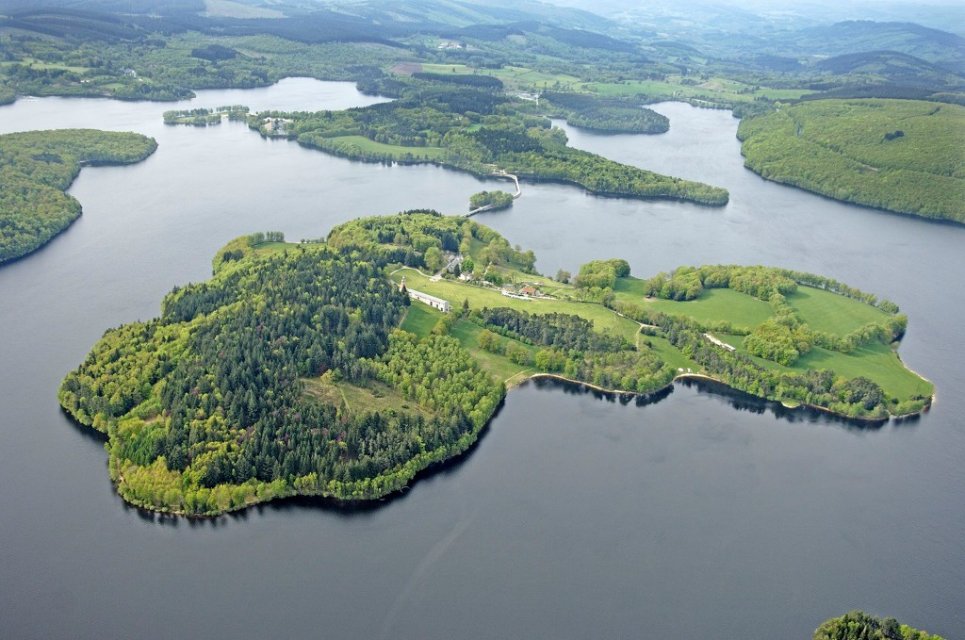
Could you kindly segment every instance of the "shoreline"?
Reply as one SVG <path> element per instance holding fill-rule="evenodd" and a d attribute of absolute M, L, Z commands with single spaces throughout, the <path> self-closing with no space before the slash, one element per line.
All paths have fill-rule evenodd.
<path fill-rule="evenodd" d="M 886 423 L 892 420 L 903 420 L 920 416 L 928 412 L 935 401 L 937 394 L 933 393 L 929 404 L 918 411 L 899 415 L 889 413 L 886 417 L 876 418 L 844 415 L 829 408 L 808 403 L 790 404 L 782 400 L 774 400 L 746 392 L 733 386 L 722 380 L 703 373 L 686 372 L 676 374 L 669 384 L 649 392 L 641 392 L 607 388 L 583 381 L 552 373 L 534 373 L 515 380 L 518 375 L 508 380 L 514 380 L 511 384 L 507 384 L 507 392 L 522 385 L 526 381 L 533 379 L 552 379 L 585 387 L 606 394 L 647 398 L 665 391 L 673 386 L 677 381 L 692 380 L 712 382 L 723 386 L 732 391 L 745 394 L 763 402 L 773 402 L 789 410 L 802 409 L 814 410 L 844 420 L 867 424 Z M 931 383 L 926 378 L 909 369 L 925 381 Z"/>
<path fill-rule="evenodd" d="M 425 460 L 425 465 L 413 470 L 412 476 L 402 487 L 372 498 L 341 498 L 324 490 L 304 492 L 293 490 L 266 500 L 247 503 L 214 513 L 192 514 L 182 510 L 164 509 L 133 499 L 122 491 L 123 474 L 119 469 L 115 477 L 113 471 L 109 474 L 114 492 L 124 503 L 142 511 L 161 517 L 185 518 L 198 521 L 213 520 L 220 517 L 273 503 L 301 498 L 321 500 L 333 508 L 346 509 L 370 506 L 376 508 L 381 504 L 404 494 L 426 473 L 432 473 L 433 469 L 457 462 L 463 458 L 478 445 L 480 438 L 490 427 L 502 406 L 502 402 L 481 428 L 474 429 L 472 440 L 457 448 L 454 455 L 436 460 Z M 886 418 L 870 418 L 846 416 L 826 408 L 806 403 L 794 405 L 749 394 L 707 374 L 690 372 L 679 373 L 666 385 L 648 392 L 641 392 L 607 388 L 558 374 L 537 372 L 528 374 L 524 371 L 504 381 L 505 395 L 529 380 L 548 379 L 576 385 L 607 395 L 634 398 L 651 399 L 672 389 L 676 382 L 688 380 L 704 381 L 718 384 L 732 391 L 745 394 L 762 402 L 778 404 L 789 410 L 804 409 L 815 410 L 842 420 L 868 425 L 877 424 L 882 425 L 892 420 L 899 421 L 919 416 L 931 409 L 930 404 L 917 412 L 898 416 L 889 414 Z M 106 437 L 105 433 L 79 420 L 61 405 L 61 409 L 75 426 L 80 427 L 91 436 Z"/>
<path fill-rule="evenodd" d="M 934 224 L 947 225 L 960 228 L 965 225 L 965 221 L 960 221 L 950 218 L 943 218 L 930 217 L 916 213 L 890 209 L 858 201 L 839 199 L 817 190 L 788 181 L 763 176 L 760 172 L 747 163 L 743 150 L 743 140 L 742 142 L 741 155 L 745 160 L 743 167 L 762 180 L 804 192 L 832 202 L 861 208 L 883 214 L 907 218 Z"/>

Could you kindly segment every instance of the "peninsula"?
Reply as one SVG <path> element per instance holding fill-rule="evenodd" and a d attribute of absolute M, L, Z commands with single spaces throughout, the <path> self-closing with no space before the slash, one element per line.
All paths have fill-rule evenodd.
<path fill-rule="evenodd" d="M 351 221 L 334 229 L 324 242 L 286 243 L 279 232 L 236 238 L 215 255 L 212 280 L 176 288 L 164 298 L 161 317 L 108 330 L 83 363 L 63 380 L 58 399 L 77 421 L 107 434 L 110 474 L 124 500 L 148 509 L 179 514 L 212 515 L 285 496 L 316 495 L 339 500 L 373 500 L 405 488 L 422 469 L 468 450 L 494 413 L 509 385 L 535 375 L 554 375 L 622 393 L 649 394 L 667 387 L 679 376 L 706 376 L 756 396 L 795 405 L 810 405 L 853 419 L 881 421 L 928 408 L 933 386 L 903 366 L 893 348 L 907 324 L 895 305 L 830 279 L 782 269 L 739 266 L 686 267 L 645 280 L 632 277 L 628 263 L 619 259 L 588 262 L 569 283 L 536 274 L 534 253 L 513 248 L 504 237 L 470 219 L 421 211 Z"/>
<path fill-rule="evenodd" d="M 965 106 L 913 100 L 851 99 L 847 100 L 806 100 L 742 120 L 738 131 L 746 166 L 767 179 L 812 191 L 835 199 L 915 216 L 965 224 L 965 164 L 962 153 L 965 143 Z"/>
<path fill-rule="evenodd" d="M 413 79 L 391 79 L 381 78 L 364 87 L 370 92 L 396 97 L 395 101 L 354 109 L 308 113 L 264 112 L 248 117 L 248 125 L 266 137 L 287 138 L 314 149 L 360 161 L 435 164 L 485 177 L 510 173 L 523 180 L 555 182 L 577 185 L 597 195 L 634 198 L 662 198 L 688 201 L 710 206 L 724 206 L 730 197 L 726 189 L 655 173 L 568 146 L 566 134 L 547 117 L 533 112 L 530 103 L 492 90 Z"/>
<path fill-rule="evenodd" d="M 81 215 L 81 203 L 65 192 L 84 166 L 131 164 L 145 159 L 155 151 L 157 144 L 153 139 L 139 134 L 78 129 L 72 130 L 36 131 L 0 135 L 0 264 L 19 258 L 40 248 L 64 230 Z"/>

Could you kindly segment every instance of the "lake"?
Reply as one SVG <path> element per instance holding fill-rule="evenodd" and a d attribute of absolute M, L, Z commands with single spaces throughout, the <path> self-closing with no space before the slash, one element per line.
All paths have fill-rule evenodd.
<path fill-rule="evenodd" d="M 540 271 L 573 270 L 591 258 L 623 257 L 643 276 L 684 264 L 729 263 L 780 265 L 823 274 L 896 301 L 911 319 L 901 357 L 937 385 L 938 401 L 921 419 L 866 430 L 828 417 L 785 410 L 716 388 L 681 383 L 657 402 L 640 406 L 552 382 L 531 382 L 514 391 L 470 454 L 420 480 L 403 495 L 369 509 L 343 510 L 315 500 L 292 500 L 209 521 L 161 519 L 124 505 L 111 489 L 102 440 L 66 419 L 56 403 L 57 386 L 107 328 L 158 315 L 161 297 L 175 285 L 207 278 L 214 251 L 235 236 L 261 230 L 282 230 L 290 240 L 323 236 L 335 225 L 355 217 L 422 207 L 461 213 L 476 190 L 511 186 L 434 167 L 394 167 L 341 160 L 282 140 L 265 140 L 237 122 L 203 129 L 163 126 L 164 110 L 247 103 L 253 110 L 345 108 L 378 102 L 347 84 L 290 78 L 267 89 L 203 92 L 187 103 L 130 103 L 91 99 L 33 98 L 0 108 L 0 132 L 75 126 L 137 131 L 158 139 L 158 152 L 137 166 L 84 169 L 70 191 L 84 206 L 84 216 L 45 248 L 0 270 L 0 636 L 7 638 L 183 637 L 498 638 L 674 637 L 679 638 L 807 639 L 823 619 L 857 607 L 953 638 L 965 629 L 965 344 L 965 228 L 922 221 L 843 204 L 763 180 L 743 168 L 731 114 L 670 102 L 653 107 L 671 118 L 671 130 L 659 136 L 593 134 L 564 126 L 573 145 L 631 164 L 728 188 L 732 199 L 726 208 L 594 197 L 567 186 L 523 183 L 523 195 L 510 210 L 477 217 L 538 256 Z"/>

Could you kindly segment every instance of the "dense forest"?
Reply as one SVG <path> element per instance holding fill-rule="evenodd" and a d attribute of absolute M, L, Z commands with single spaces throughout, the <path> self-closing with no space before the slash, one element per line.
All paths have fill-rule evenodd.
<path fill-rule="evenodd" d="M 840 617 L 830 619 L 821 624 L 813 635 L 813 640 L 943 640 L 940 636 L 917 630 L 907 625 L 901 624 L 894 618 L 877 618 L 860 611 L 852 611 Z"/>
<path fill-rule="evenodd" d="M 85 362 L 64 380 L 60 394 L 62 405 L 79 421 L 108 434 L 111 472 L 121 494 L 130 502 L 158 510 L 192 514 L 212 514 L 295 493 L 321 495 L 342 499 L 372 499 L 403 488 L 421 468 L 468 448 L 497 406 L 504 392 L 453 339 L 441 336 L 420 343 L 395 330 L 410 301 L 379 274 L 379 262 L 358 261 L 351 250 L 342 251 L 322 245 L 299 245 L 279 254 L 224 253 L 212 281 L 175 289 L 165 298 L 161 318 L 108 331 Z M 389 388 L 389 401 L 381 410 L 332 402 L 323 395 L 327 385 L 344 394 Z M 257 236 L 240 244 L 258 244 Z"/>
<path fill-rule="evenodd" d="M 305 146 L 363 161 L 413 163 L 431 162 L 485 176 L 501 170 L 536 181 L 556 181 L 579 185 L 593 193 L 627 197 L 680 199 L 716 206 L 727 204 L 728 194 L 724 189 L 658 174 L 612 161 L 597 155 L 568 147 L 565 134 L 544 117 L 528 114 L 528 103 L 475 88 L 411 81 L 403 83 L 393 79 L 390 89 L 400 97 L 394 102 L 336 112 L 300 113 L 268 112 L 249 119 L 249 124 L 264 135 L 294 139 Z M 275 128 L 274 121 L 284 121 L 284 128 Z M 375 87 L 385 87 L 385 82 L 378 82 Z"/>
<path fill-rule="evenodd" d="M 152 154 L 157 146 L 154 140 L 138 134 L 87 130 L 58 130 L 7 134 L 0 136 L 0 264 L 23 256 L 41 247 L 66 228 L 81 215 L 81 203 L 65 192 L 84 166 L 137 163 Z"/>
<path fill-rule="evenodd" d="M 922 217 L 965 223 L 965 170 L 961 151 L 965 146 L 965 106 L 906 100 L 815 100 L 784 107 L 768 114 L 742 120 L 739 131 L 746 166 L 768 179 L 804 188 L 836 199 Z"/>
<path fill-rule="evenodd" d="M 613 133 L 641 133 L 652 134 L 663 133 L 669 130 L 669 118 L 642 106 L 637 98 L 610 98 L 595 96 L 583 93 L 569 93 L 546 91 L 539 96 L 545 107 L 558 112 L 570 125 L 591 130 Z"/>

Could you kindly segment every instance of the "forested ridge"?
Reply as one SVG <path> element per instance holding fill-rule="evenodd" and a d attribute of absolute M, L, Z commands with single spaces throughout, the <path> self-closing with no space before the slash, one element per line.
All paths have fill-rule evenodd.
<path fill-rule="evenodd" d="M 571 93 L 546 91 L 540 95 L 544 108 L 557 111 L 570 125 L 591 130 L 612 133 L 641 133 L 652 134 L 663 133 L 669 130 L 669 119 L 665 116 L 642 106 L 639 99 L 625 98 L 605 98 L 579 93 Z"/>
<path fill-rule="evenodd" d="M 84 166 L 136 163 L 148 157 L 157 147 L 155 140 L 139 134 L 90 130 L 50 130 L 0 135 L 0 264 L 23 256 L 41 247 L 66 228 L 81 215 L 81 203 L 65 192 Z"/>
<path fill-rule="evenodd" d="M 766 114 L 742 120 L 738 131 L 746 166 L 768 179 L 796 186 L 840 200 L 922 217 L 965 223 L 965 162 L 961 153 L 965 145 L 965 106 L 910 100 L 814 100 L 786 106 Z"/>

